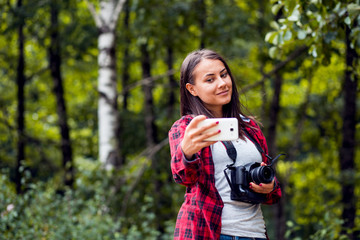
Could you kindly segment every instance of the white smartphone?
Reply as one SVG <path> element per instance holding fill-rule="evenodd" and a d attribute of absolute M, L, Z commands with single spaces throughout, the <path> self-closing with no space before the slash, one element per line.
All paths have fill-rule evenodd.
<path fill-rule="evenodd" d="M 205 139 L 205 141 L 228 141 L 235 140 L 239 138 L 238 123 L 238 122 L 237 118 L 210 118 L 198 123 L 198 127 L 202 126 L 207 125 L 212 122 L 220 122 L 215 126 L 205 131 L 205 133 L 211 131 L 211 132 L 219 130 L 221 130 L 222 131 L 218 134 L 209 138 Z"/>

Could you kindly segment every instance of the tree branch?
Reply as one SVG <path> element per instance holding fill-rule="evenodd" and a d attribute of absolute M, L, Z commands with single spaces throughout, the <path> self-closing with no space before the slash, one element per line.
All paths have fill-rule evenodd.
<path fill-rule="evenodd" d="M 296 49 L 283 61 L 276 65 L 274 69 L 268 73 L 266 74 L 264 74 L 263 78 L 269 78 L 269 77 L 277 72 L 285 66 L 286 64 L 300 56 L 303 52 L 304 52 L 309 48 L 305 45 L 303 45 Z"/>
<path fill-rule="evenodd" d="M 249 85 L 248 85 L 241 89 L 241 92 L 244 93 L 260 85 L 264 82 L 266 78 L 269 78 L 284 67 L 286 64 L 300 56 L 302 53 L 308 50 L 308 46 L 304 45 L 296 49 L 283 61 L 279 63 L 268 73 L 264 73 L 261 75 L 263 75 L 261 80 Z"/>
<path fill-rule="evenodd" d="M 20 137 L 24 138 L 25 141 L 31 143 L 38 145 L 40 145 L 44 142 L 48 143 L 53 146 L 58 147 L 60 146 L 60 144 L 50 139 L 43 139 L 43 140 L 33 137 L 29 136 L 25 133 L 22 133 L 22 134 Z M 0 118 L 0 124 L 6 126 L 9 131 L 16 131 L 17 129 L 17 127 L 11 123 L 8 119 L 4 118 Z M 8 114 L 4 111 L 6 110 L 2 110 L 3 114 L 3 115 L 7 116 Z M 9 136 L 14 136 L 11 134 L 9 134 Z"/>
<path fill-rule="evenodd" d="M 166 145 L 168 144 L 168 138 L 165 138 L 159 143 L 154 146 L 149 147 L 147 148 L 136 157 L 132 162 L 137 163 L 141 157 L 143 157 L 147 156 L 147 161 L 144 162 L 140 168 L 134 180 L 133 180 L 131 185 L 123 198 L 120 214 L 120 216 L 125 216 L 126 211 L 127 209 L 128 203 L 130 200 L 135 188 L 140 181 L 146 169 L 146 165 L 148 164 L 149 160 L 151 160 L 154 155 Z"/>
<path fill-rule="evenodd" d="M 127 0 L 118 0 L 117 4 L 115 8 L 112 16 L 113 16 L 111 21 L 110 24 L 110 28 L 111 30 L 115 30 L 116 25 L 119 18 L 119 16 L 122 10 L 123 6 L 126 1 Z"/>
<path fill-rule="evenodd" d="M 136 82 L 125 87 L 124 88 L 123 92 L 129 91 L 134 88 L 147 84 L 162 78 L 165 77 L 172 75 L 175 73 L 175 70 L 173 69 L 169 70 L 166 73 L 152 77 L 145 78 Z"/>
<path fill-rule="evenodd" d="M 102 27 L 102 23 L 100 17 L 96 12 L 94 5 L 87 0 L 84 1 L 88 4 L 87 5 L 89 10 L 94 19 L 95 23 L 98 28 L 101 28 Z"/>
<path fill-rule="evenodd" d="M 45 67 L 43 68 L 27 77 L 26 80 L 26 82 L 28 82 L 32 80 L 35 76 L 40 75 L 44 73 L 49 70 L 49 67 Z"/>

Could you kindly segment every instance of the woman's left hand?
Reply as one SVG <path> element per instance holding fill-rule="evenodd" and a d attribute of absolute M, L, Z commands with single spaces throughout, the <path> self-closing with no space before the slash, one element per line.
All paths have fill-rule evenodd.
<path fill-rule="evenodd" d="M 254 191 L 255 192 L 265 194 L 267 194 L 273 191 L 274 187 L 274 181 L 276 180 L 274 180 L 270 183 L 266 183 L 268 184 L 262 183 L 259 184 L 259 185 L 253 182 L 250 183 L 250 189 Z"/>
<path fill-rule="evenodd" d="M 265 194 L 267 194 L 273 191 L 274 189 L 275 179 L 272 179 L 274 180 L 270 183 L 263 183 L 257 184 L 253 182 L 250 182 L 250 184 L 249 188 L 255 192 Z M 262 166 L 266 166 L 266 164 L 262 162 L 261 165 Z"/>

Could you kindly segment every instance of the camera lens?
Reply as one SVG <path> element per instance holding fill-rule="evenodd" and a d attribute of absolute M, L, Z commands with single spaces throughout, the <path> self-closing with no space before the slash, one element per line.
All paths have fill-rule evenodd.
<path fill-rule="evenodd" d="M 252 179 L 256 184 L 265 183 L 270 183 L 273 179 L 275 175 L 275 174 L 274 170 L 270 167 L 266 166 L 259 166 L 261 167 L 254 168 L 250 173 Z"/>
<path fill-rule="evenodd" d="M 230 131 L 234 131 L 234 128 L 230 128 Z"/>
<path fill-rule="evenodd" d="M 273 173 L 269 170 L 271 169 L 266 168 L 264 169 L 263 170 L 263 175 L 265 179 L 267 179 L 271 178 L 271 173 Z"/>

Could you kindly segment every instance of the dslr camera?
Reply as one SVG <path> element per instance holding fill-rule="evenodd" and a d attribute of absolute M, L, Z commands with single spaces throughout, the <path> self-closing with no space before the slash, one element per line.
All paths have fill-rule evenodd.
<path fill-rule="evenodd" d="M 231 200 L 241 201 L 249 203 L 262 203 L 266 201 L 266 194 L 257 193 L 251 190 L 249 187 L 250 182 L 255 182 L 256 184 L 265 183 L 271 183 L 275 176 L 275 171 L 272 167 L 272 163 L 274 163 L 280 156 L 285 154 L 279 154 L 270 165 L 264 166 L 257 162 L 249 163 L 245 165 L 237 166 L 228 166 L 224 171 L 227 180 L 231 188 L 231 194 L 230 196 Z M 230 170 L 230 179 L 227 172 L 227 171 Z"/>

